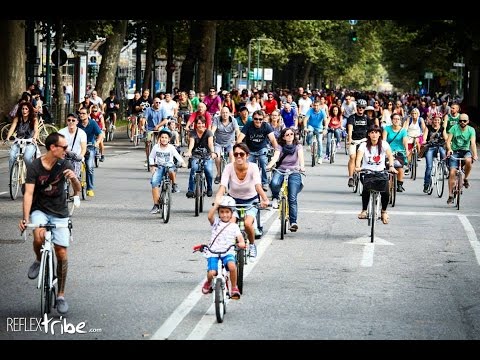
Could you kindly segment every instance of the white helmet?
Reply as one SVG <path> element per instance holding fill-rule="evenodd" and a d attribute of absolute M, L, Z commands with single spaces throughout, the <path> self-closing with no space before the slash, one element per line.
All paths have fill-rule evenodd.
<path fill-rule="evenodd" d="M 232 197 L 225 195 L 222 199 L 219 205 L 219 208 L 223 207 L 224 208 L 228 208 L 233 211 L 234 211 L 235 205 L 235 201 Z"/>
<path fill-rule="evenodd" d="M 368 106 L 365 108 L 365 112 L 366 111 L 370 110 L 375 111 L 375 108 L 372 106 Z"/>
<path fill-rule="evenodd" d="M 364 109 L 367 105 L 367 102 L 363 99 L 359 99 L 357 102 L 357 107 L 364 107 Z"/>

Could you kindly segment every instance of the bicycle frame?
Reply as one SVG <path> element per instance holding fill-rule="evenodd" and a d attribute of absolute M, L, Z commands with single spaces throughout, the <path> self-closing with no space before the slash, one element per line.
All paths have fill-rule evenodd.
<path fill-rule="evenodd" d="M 381 196 L 380 191 L 370 189 L 369 202 L 367 209 L 368 226 L 371 226 L 371 235 L 370 233 L 372 243 L 374 242 L 375 234 L 375 226 L 376 222 L 381 216 Z M 375 171 L 367 170 L 361 170 L 360 173 L 367 174 L 372 173 Z M 386 173 L 386 170 L 382 171 Z"/>
<path fill-rule="evenodd" d="M 55 228 L 68 228 L 71 236 L 72 223 L 70 219 L 67 224 L 53 224 L 49 223 L 45 224 L 26 224 L 26 228 L 33 230 L 37 228 L 43 228 L 46 230 L 45 235 L 45 239 L 41 247 L 41 255 L 40 266 L 37 283 L 37 289 L 40 289 L 41 295 L 41 316 L 42 316 L 51 312 L 52 302 L 56 300 L 55 296 L 56 292 L 55 287 L 57 284 L 57 279 L 55 275 L 54 258 L 53 260 L 54 246 L 52 240 L 52 235 L 51 230 Z M 27 233 L 23 233 L 26 242 Z"/>
<path fill-rule="evenodd" d="M 11 200 L 15 200 L 17 197 L 19 188 L 25 183 L 26 179 L 26 173 L 27 171 L 25 162 L 24 157 L 25 150 L 28 145 L 33 143 L 32 139 L 24 139 L 16 138 L 11 146 L 19 145 L 19 150 L 15 161 L 10 169 L 10 184 L 9 182 Z"/>
<path fill-rule="evenodd" d="M 162 219 L 164 223 L 168 223 L 170 215 L 171 203 L 171 194 L 172 190 L 171 181 L 169 173 L 170 173 L 170 169 L 174 166 L 171 162 L 163 165 L 164 169 L 162 180 L 159 186 L 160 190 L 159 206 L 161 210 Z M 158 165 L 154 165 L 157 167 L 158 169 Z"/>
<path fill-rule="evenodd" d="M 458 167 L 455 172 L 455 181 L 453 189 L 454 202 L 455 206 L 456 204 L 457 210 L 460 210 L 460 200 L 461 196 L 463 193 L 463 181 L 465 173 L 464 172 L 464 163 L 466 159 L 465 157 L 460 158 L 454 157 L 452 154 L 450 157 L 453 159 L 458 161 Z"/>
<path fill-rule="evenodd" d="M 204 171 L 205 169 L 205 162 L 210 158 L 210 154 L 205 151 L 195 151 L 192 156 L 197 159 L 198 164 L 198 168 L 195 172 L 194 179 L 195 208 L 195 216 L 199 216 L 199 213 L 203 212 L 203 208 L 204 198 L 206 191 L 207 186 L 206 183 L 206 179 Z"/>

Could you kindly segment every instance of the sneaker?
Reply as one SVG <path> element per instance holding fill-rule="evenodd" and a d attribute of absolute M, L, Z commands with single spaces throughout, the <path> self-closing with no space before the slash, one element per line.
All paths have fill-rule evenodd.
<path fill-rule="evenodd" d="M 212 189 L 208 189 L 207 192 L 207 197 L 212 197 L 213 193 Z"/>
<path fill-rule="evenodd" d="M 321 157 L 317 160 L 317 164 L 322 164 L 323 162 L 322 158 Z"/>
<path fill-rule="evenodd" d="M 216 176 L 214 182 L 215 184 L 219 184 L 221 179 L 221 177 L 220 176 Z"/>
<path fill-rule="evenodd" d="M 133 138 L 130 138 L 129 141 L 132 142 L 133 142 Z"/>
<path fill-rule="evenodd" d="M 329 156 L 327 155 L 325 155 L 323 159 L 327 161 L 329 161 Z"/>
<path fill-rule="evenodd" d="M 40 266 L 40 262 L 41 261 L 35 260 L 28 270 L 28 278 L 30 279 L 34 279 L 38 277 Z"/>
<path fill-rule="evenodd" d="M 91 190 L 87 190 L 86 195 L 90 197 L 94 197 L 95 196 L 94 191 L 90 189 Z"/>
<path fill-rule="evenodd" d="M 469 188 L 470 185 L 468 179 L 464 179 L 464 184 L 463 184 L 465 188 Z"/>
<path fill-rule="evenodd" d="M 188 198 L 193 198 L 194 196 L 194 192 L 192 191 L 187 191 L 186 196 Z"/>
<path fill-rule="evenodd" d="M 405 190 L 403 186 L 403 185 L 398 184 L 397 187 L 397 192 L 404 192 Z"/>
<path fill-rule="evenodd" d="M 404 172 L 404 175 L 409 175 L 410 173 L 410 172 L 409 168 L 406 168 Z"/>
<path fill-rule="evenodd" d="M 202 293 L 204 294 L 208 294 L 213 292 L 213 290 L 209 281 L 207 280 L 206 280 L 202 287 Z"/>
<path fill-rule="evenodd" d="M 340 143 L 337 143 L 337 149 L 340 149 L 341 145 Z"/>
<path fill-rule="evenodd" d="M 104 162 L 105 158 L 104 155 L 101 155 L 100 160 L 100 162 Z"/>
<path fill-rule="evenodd" d="M 424 193 L 428 193 L 429 187 L 429 185 L 428 184 L 424 184 L 423 191 Z"/>
<path fill-rule="evenodd" d="M 250 244 L 249 247 L 249 254 L 250 258 L 256 258 L 257 254 L 257 252 L 256 245 L 254 244 Z"/>
<path fill-rule="evenodd" d="M 454 200 L 453 196 L 449 196 L 447 200 L 447 204 L 451 204 L 455 201 Z"/>
<path fill-rule="evenodd" d="M 156 214 L 160 212 L 160 210 L 159 205 L 155 204 L 152 208 L 150 212 L 150 214 Z"/>
<path fill-rule="evenodd" d="M 262 187 L 264 191 L 268 191 L 268 188 L 269 190 L 268 184 L 262 184 Z"/>
<path fill-rule="evenodd" d="M 144 167 L 147 167 L 148 165 L 147 161 L 144 162 Z"/>
<path fill-rule="evenodd" d="M 348 187 L 354 187 L 354 180 L 353 178 L 349 178 L 348 181 Z"/>
<path fill-rule="evenodd" d="M 240 292 L 238 288 L 239 287 L 233 287 L 231 293 L 230 298 L 236 300 L 240 299 Z"/>
<path fill-rule="evenodd" d="M 180 192 L 180 191 L 177 184 L 173 184 L 172 187 L 172 191 L 173 193 L 177 193 Z"/>
<path fill-rule="evenodd" d="M 116 129 L 116 125 L 114 125 L 112 127 L 114 131 Z"/>
<path fill-rule="evenodd" d="M 57 297 L 56 302 L 56 307 L 57 311 L 60 315 L 64 315 L 67 314 L 69 307 L 64 297 Z"/>
<path fill-rule="evenodd" d="M 272 208 L 277 209 L 279 208 L 278 200 L 277 198 L 273 198 L 272 201 Z"/>
<path fill-rule="evenodd" d="M 289 229 L 291 232 L 296 232 L 298 230 L 298 226 L 297 223 L 292 223 Z"/>

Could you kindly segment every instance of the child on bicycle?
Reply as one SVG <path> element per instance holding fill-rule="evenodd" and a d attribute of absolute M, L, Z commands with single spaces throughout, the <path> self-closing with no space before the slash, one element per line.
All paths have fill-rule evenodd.
<path fill-rule="evenodd" d="M 149 155 L 149 164 L 155 164 L 150 166 L 150 170 L 152 174 L 152 177 L 150 182 L 152 187 L 152 194 L 154 205 L 150 213 L 152 214 L 156 214 L 160 212 L 159 201 L 160 195 L 159 186 L 162 181 L 165 169 L 164 165 L 168 163 L 174 164 L 173 162 L 174 157 L 181 166 L 186 167 L 185 162 L 174 146 L 175 145 L 170 144 L 171 132 L 168 128 L 163 128 L 159 133 L 158 142 L 153 147 Z M 180 191 L 176 182 L 176 167 L 173 165 L 169 169 L 169 173 L 172 184 L 172 192 L 175 193 Z"/>
<path fill-rule="evenodd" d="M 215 201 L 214 206 L 209 210 L 208 219 L 212 227 L 211 239 L 208 245 L 213 251 L 222 251 L 227 248 L 236 241 L 239 248 L 245 249 L 245 241 L 237 223 L 231 222 L 235 204 L 235 200 L 229 196 L 224 196 L 219 203 Z M 240 299 L 240 292 L 237 286 L 237 272 L 234 249 L 230 248 L 220 259 L 230 273 L 230 279 L 232 287 L 230 298 L 235 299 Z M 218 256 L 206 250 L 207 264 L 207 279 L 202 288 L 202 293 L 207 294 L 212 292 L 211 283 L 218 270 Z M 218 208 L 218 217 L 214 216 Z"/>

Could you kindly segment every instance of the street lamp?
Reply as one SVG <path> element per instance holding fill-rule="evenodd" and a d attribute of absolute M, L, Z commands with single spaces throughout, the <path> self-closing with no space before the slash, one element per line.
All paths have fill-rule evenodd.
<path fill-rule="evenodd" d="M 258 41 L 258 53 L 260 53 L 260 41 L 271 41 L 274 39 L 264 38 L 253 38 L 255 39 L 250 39 L 248 47 L 248 62 L 247 81 L 247 90 L 251 89 L 250 88 L 250 79 L 251 61 L 251 45 L 252 41 Z M 257 66 L 259 66 L 258 63 L 259 61 L 257 57 Z M 262 83 L 263 81 L 263 73 L 262 75 Z M 259 68 L 257 68 L 257 71 L 259 71 Z"/>

